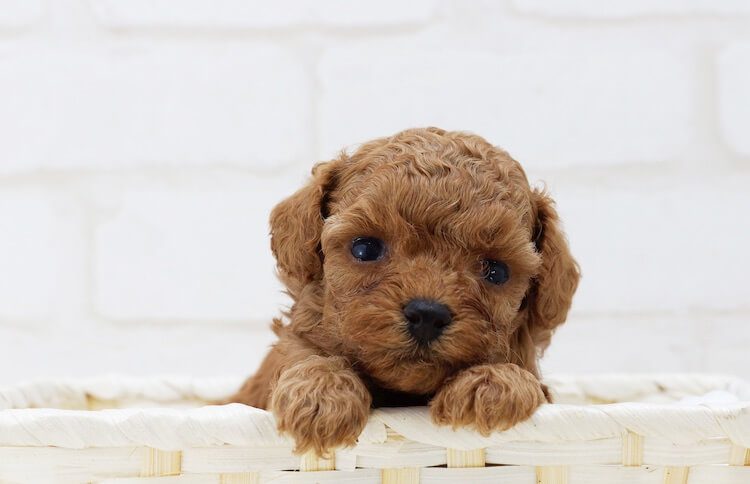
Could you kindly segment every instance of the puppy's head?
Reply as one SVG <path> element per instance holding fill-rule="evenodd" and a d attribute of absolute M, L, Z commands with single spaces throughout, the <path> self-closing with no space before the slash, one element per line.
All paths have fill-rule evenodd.
<path fill-rule="evenodd" d="M 554 328 L 565 320 L 579 277 L 577 265 L 571 256 L 550 198 L 530 188 L 520 164 L 478 136 L 430 128 L 409 130 L 362 145 L 354 154 L 316 165 L 311 182 L 274 209 L 271 218 L 272 248 L 278 261 L 279 274 L 294 299 L 291 330 L 330 353 L 348 356 L 359 370 L 385 388 L 412 393 L 433 393 L 449 375 L 462 368 L 484 362 L 515 362 L 535 372 L 536 352 L 545 347 Z"/>

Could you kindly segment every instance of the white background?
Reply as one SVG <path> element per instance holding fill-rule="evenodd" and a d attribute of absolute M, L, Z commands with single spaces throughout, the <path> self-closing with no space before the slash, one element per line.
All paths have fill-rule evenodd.
<path fill-rule="evenodd" d="M 531 180 L 545 180 L 557 201 L 584 276 L 569 323 L 559 332 L 542 366 L 549 372 L 656 371 L 726 372 L 750 378 L 750 222 L 750 3 L 740 0 L 557 0 L 464 1 L 232 0 L 0 0 L 0 384 L 41 377 L 98 375 L 113 372 L 139 374 L 238 375 L 252 372 L 272 339 L 268 324 L 285 300 L 274 277 L 267 233 L 269 208 L 300 186 L 314 162 L 330 158 L 343 147 L 409 127 L 430 125 L 474 131 L 509 151 L 525 165 Z"/>

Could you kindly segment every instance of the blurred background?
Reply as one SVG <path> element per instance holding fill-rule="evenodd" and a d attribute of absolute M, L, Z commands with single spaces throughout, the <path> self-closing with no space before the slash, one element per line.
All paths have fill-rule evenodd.
<path fill-rule="evenodd" d="M 525 166 L 531 181 L 549 184 L 584 275 L 569 321 L 558 333 L 542 365 L 545 372 L 666 371 L 721 372 L 750 378 L 750 223 L 750 3 L 740 0 L 503 0 L 258 1 L 252 0 L 0 0 L 0 384 L 41 377 L 98 375 L 112 372 L 136 374 L 239 375 L 252 373 L 273 339 L 268 324 L 286 302 L 274 275 L 266 224 L 270 207 L 300 186 L 314 162 L 328 159 L 344 147 L 410 127 L 432 125 L 475 132 L 505 148 Z"/>

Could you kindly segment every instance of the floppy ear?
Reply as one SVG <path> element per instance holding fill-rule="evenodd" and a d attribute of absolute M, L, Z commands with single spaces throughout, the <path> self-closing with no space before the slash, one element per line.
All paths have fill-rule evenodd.
<path fill-rule="evenodd" d="M 322 255 L 320 247 L 320 241 L 324 220 L 327 216 L 326 207 L 329 192 L 333 189 L 336 182 L 335 167 L 342 161 L 338 159 L 330 162 L 320 163 L 313 167 L 311 180 L 301 189 L 274 207 L 270 217 L 271 239 L 271 249 L 277 260 L 279 276 L 294 298 L 307 283 L 322 277 Z"/>
<path fill-rule="evenodd" d="M 540 270 L 527 294 L 528 326 L 528 335 L 537 351 L 543 351 L 549 344 L 554 329 L 565 321 L 580 278 L 579 266 L 571 255 L 567 241 L 561 227 L 558 215 L 554 207 L 554 202 L 544 191 L 535 189 L 532 193 L 532 203 L 534 207 L 536 223 L 534 237 L 537 252 L 541 255 L 542 262 Z"/>

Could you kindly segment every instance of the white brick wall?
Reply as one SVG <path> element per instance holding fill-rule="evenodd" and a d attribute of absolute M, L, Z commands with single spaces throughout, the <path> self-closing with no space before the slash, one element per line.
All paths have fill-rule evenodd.
<path fill-rule="evenodd" d="M 746 174 L 719 175 L 714 173 L 687 176 L 671 174 L 653 174 L 648 180 L 643 177 L 601 176 L 595 182 L 589 178 L 551 187 L 565 220 L 571 243 L 582 267 L 584 275 L 575 305 L 577 311 L 596 314 L 619 313 L 654 313 L 677 314 L 687 311 L 747 311 L 750 298 L 750 286 L 742 282 L 748 267 L 742 255 L 750 243 L 750 226 L 745 223 L 750 177 Z"/>
<path fill-rule="evenodd" d="M 720 124 L 724 138 L 728 145 L 739 154 L 750 157 L 750 42 L 730 44 L 721 53 L 718 60 L 718 75 Z"/>
<path fill-rule="evenodd" d="M 9 187 L 4 183 L 0 189 L 0 290 L 0 325 L 40 324 L 45 321 L 57 325 L 85 296 L 86 247 L 84 218 L 79 204 L 68 194 L 37 187 Z"/>
<path fill-rule="evenodd" d="M 0 3 L 0 29 L 18 29 L 30 25 L 42 15 L 43 9 L 41 0 L 3 0 Z"/>
<path fill-rule="evenodd" d="M 403 125 L 435 125 L 478 132 L 507 148 L 529 166 L 562 167 L 578 164 L 610 164 L 626 161 L 652 162 L 675 159 L 689 142 L 693 123 L 690 101 L 694 82 L 691 77 L 691 58 L 677 50 L 618 42 L 592 46 L 586 40 L 522 53 L 496 53 L 441 47 L 414 49 L 392 46 L 384 42 L 333 49 L 325 52 L 318 69 L 322 89 L 319 113 L 321 140 L 318 156 L 325 156 L 341 146 L 398 130 Z"/>
<path fill-rule="evenodd" d="M 223 164 L 267 169 L 279 167 L 310 156 L 311 142 L 308 126 L 310 114 L 310 83 L 303 67 L 287 49 L 262 43 L 249 45 L 237 42 L 164 41 L 160 42 L 106 38 L 102 44 L 81 47 L 66 42 L 16 49 L 0 62 L 0 91 L 13 94 L 0 97 L 0 129 L 4 134 L 3 152 L 7 158 L 0 166 L 0 173 L 34 169 L 113 168 L 192 164 L 199 165 Z"/>
<path fill-rule="evenodd" d="M 438 0 L 403 2 L 186 0 L 178 6 L 163 0 L 62 0 L 54 2 L 0 0 L 0 384 L 33 377 L 127 372 L 132 373 L 247 374 L 257 365 L 272 337 L 267 325 L 286 300 L 274 278 L 266 218 L 272 205 L 298 187 L 315 161 L 329 158 L 342 147 L 419 124 L 477 131 L 522 160 L 532 180 L 546 180 L 555 196 L 584 276 L 569 324 L 561 330 L 544 363 L 546 371 L 706 371 L 735 373 L 750 378 L 746 348 L 750 345 L 749 226 L 750 189 L 750 6 L 741 0 L 666 0 L 622 2 L 513 0 L 509 2 Z"/>
<path fill-rule="evenodd" d="M 344 0 L 320 0 L 313 2 L 302 0 L 279 0 L 271 2 L 251 2 L 240 0 L 197 0 L 181 1 L 180 8 L 174 8 L 174 4 L 167 0 L 92 0 L 94 11 L 103 24 L 115 28 L 129 28 L 133 29 L 175 27 L 186 28 L 251 29 L 307 27 L 313 28 L 326 27 L 350 28 L 424 23 L 432 17 L 437 3 L 433 0 L 414 0 L 407 2 L 396 0 L 385 0 L 375 3 Z"/>
<path fill-rule="evenodd" d="M 295 187 L 290 184 L 258 177 L 228 186 L 132 187 L 110 200 L 95 229 L 93 253 L 94 307 L 103 317 L 126 321 L 165 320 L 178 324 L 184 320 L 267 322 L 277 315 L 279 307 L 288 301 L 280 296 L 282 287 L 274 279 L 274 263 L 267 238 L 267 216 L 279 194 L 291 192 Z"/>
<path fill-rule="evenodd" d="M 750 13 L 750 5 L 742 0 L 632 0 L 625 2 L 605 2 L 594 0 L 564 0 L 558 1 L 536 0 L 512 0 L 513 6 L 521 12 L 545 16 L 558 17 L 611 19 L 661 15 L 668 16 L 691 15 L 729 15 Z"/>

